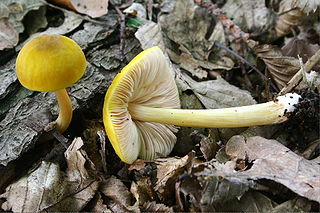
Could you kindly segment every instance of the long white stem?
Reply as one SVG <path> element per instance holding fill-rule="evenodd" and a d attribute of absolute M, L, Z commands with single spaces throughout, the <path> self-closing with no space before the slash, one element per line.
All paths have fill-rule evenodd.
<path fill-rule="evenodd" d="M 154 122 L 182 126 L 196 127 L 217 128 L 225 128 L 244 127 L 280 123 L 287 120 L 286 113 L 294 110 L 293 105 L 298 103 L 300 97 L 299 95 L 290 93 L 284 96 L 278 97 L 276 101 L 271 101 L 266 103 L 247 106 L 219 109 L 197 110 L 175 109 L 157 108 L 147 107 L 131 103 L 129 103 L 129 112 L 133 119 L 148 122 Z"/>
<path fill-rule="evenodd" d="M 56 122 L 56 129 L 61 133 L 65 131 L 68 127 L 71 122 L 72 118 L 73 109 L 72 108 L 72 104 L 68 94 L 66 90 L 64 89 L 60 89 L 62 90 L 55 91 L 55 92 L 59 107 L 59 115 L 55 122 Z"/>

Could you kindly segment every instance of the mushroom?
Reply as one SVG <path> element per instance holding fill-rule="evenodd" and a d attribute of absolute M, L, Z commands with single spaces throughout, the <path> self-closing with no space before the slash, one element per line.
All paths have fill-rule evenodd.
<path fill-rule="evenodd" d="M 280 123 L 287 120 L 287 112 L 292 112 L 295 108 L 293 105 L 298 103 L 300 98 L 299 94 L 289 94 L 278 97 L 275 101 L 247 106 L 218 109 L 195 110 L 179 109 L 180 107 L 178 91 L 173 77 L 170 72 L 168 64 L 164 55 L 159 47 L 153 47 L 144 51 L 134 58 L 115 78 L 106 93 L 103 110 L 103 119 L 106 132 L 115 151 L 121 160 L 129 164 L 133 163 L 138 157 L 147 160 L 151 160 L 159 156 L 165 156 L 170 153 L 176 141 L 174 133 L 177 129 L 172 125 L 195 127 L 218 128 L 244 127 Z"/>
<path fill-rule="evenodd" d="M 86 68 L 86 59 L 84 54 L 78 44 L 71 39 L 61 35 L 43 34 L 42 35 L 35 37 L 25 44 L 19 53 L 16 62 L 16 74 L 21 84 L 25 87 L 31 90 L 43 92 L 55 92 L 59 107 L 59 115 L 54 123 L 57 130 L 63 132 L 67 129 L 72 119 L 72 105 L 68 94 L 65 88 L 69 87 L 81 78 Z"/>

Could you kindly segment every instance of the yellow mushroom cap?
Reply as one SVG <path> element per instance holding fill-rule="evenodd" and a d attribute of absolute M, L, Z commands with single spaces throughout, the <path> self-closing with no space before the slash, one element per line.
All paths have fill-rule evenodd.
<path fill-rule="evenodd" d="M 128 109 L 131 103 L 149 107 L 174 108 L 180 108 L 178 91 L 173 77 L 169 70 L 169 67 L 165 57 L 159 47 L 153 47 L 144 51 L 135 57 L 114 79 L 107 92 L 105 98 L 103 112 L 103 119 L 106 131 L 110 141 L 115 151 L 122 161 L 130 164 L 138 158 L 151 160 L 158 156 L 167 155 L 171 152 L 176 141 L 176 137 L 174 133 L 176 130 L 174 126 L 164 124 L 138 121 L 132 119 Z"/>
<path fill-rule="evenodd" d="M 16 72 L 19 80 L 23 86 L 31 90 L 47 92 L 50 91 L 54 91 L 68 87 L 78 81 L 82 76 L 86 68 L 86 59 L 84 53 L 76 42 L 71 39 L 61 35 L 42 34 L 26 43 L 19 53 L 16 62 Z"/>

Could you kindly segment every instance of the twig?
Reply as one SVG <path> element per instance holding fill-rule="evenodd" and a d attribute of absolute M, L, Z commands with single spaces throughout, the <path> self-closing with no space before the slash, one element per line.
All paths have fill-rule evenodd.
<path fill-rule="evenodd" d="M 320 61 L 320 48 L 306 63 L 291 79 L 284 88 L 282 88 L 278 95 L 282 95 L 292 91 L 292 89 L 298 85 L 302 78 L 303 71 L 304 72 L 309 73 L 313 67 L 314 66 Z"/>
<path fill-rule="evenodd" d="M 125 40 L 125 16 L 121 11 L 117 5 L 116 7 L 116 5 L 113 1 L 113 0 L 108 1 L 112 4 L 120 18 L 120 55 L 122 59 L 124 56 Z"/>
<path fill-rule="evenodd" d="M 215 40 L 214 45 L 225 50 L 233 55 L 242 62 L 246 64 L 255 71 L 264 79 L 267 81 L 271 81 L 270 80 L 270 79 L 266 77 L 263 73 L 249 62 L 241 56 L 235 52 L 224 45 L 217 41 L 216 42 Z M 277 87 L 271 82 L 270 82 L 270 86 L 276 91 L 278 91 Z"/>
<path fill-rule="evenodd" d="M 195 3 L 200 6 L 207 9 L 210 12 L 219 19 L 224 26 L 229 29 L 229 31 L 233 34 L 236 39 L 241 39 L 247 43 L 248 44 L 250 48 L 253 48 L 260 44 L 256 41 L 251 39 L 249 39 L 250 34 L 248 33 L 243 32 L 239 26 L 238 26 L 224 14 L 224 12 L 214 4 L 210 2 L 198 0 L 194 0 Z"/>

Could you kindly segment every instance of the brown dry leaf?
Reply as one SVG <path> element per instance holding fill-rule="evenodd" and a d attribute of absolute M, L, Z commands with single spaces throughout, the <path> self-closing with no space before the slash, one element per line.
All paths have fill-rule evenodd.
<path fill-rule="evenodd" d="M 315 12 L 320 6 L 320 1 L 318 0 L 290 0 L 291 6 L 292 8 L 297 7 L 299 7 L 303 12 L 307 13 L 307 14 L 311 12 Z"/>
<path fill-rule="evenodd" d="M 144 203 L 151 202 L 151 201 L 156 199 L 156 197 L 157 197 L 153 188 L 152 185 L 151 181 L 149 177 L 144 177 L 135 182 L 132 182 L 131 189 L 130 187 L 130 192 L 132 193 L 139 205 L 143 205 Z"/>
<path fill-rule="evenodd" d="M 1 206 L 5 210 L 11 210 L 15 212 L 27 212 L 50 211 L 80 211 L 92 199 L 98 188 L 98 182 L 90 178 L 86 169 L 84 166 L 87 162 L 89 165 L 91 161 L 87 161 L 85 152 L 80 149 L 83 144 L 82 138 L 76 138 L 66 152 L 68 166 L 66 175 L 61 171 L 58 165 L 46 162 L 42 162 L 40 166 L 24 177 L 7 187 L 6 192 L 0 196 L 8 200 Z"/>
<path fill-rule="evenodd" d="M 170 158 L 158 159 L 154 162 L 157 166 L 157 181 L 154 187 L 154 189 L 158 194 L 161 199 L 169 201 L 172 201 L 172 197 L 174 196 L 174 187 L 177 180 L 179 176 L 183 174 L 185 172 L 187 172 L 192 165 L 192 161 L 195 157 L 195 153 L 194 152 L 190 152 L 189 154 L 181 158 Z"/>
<path fill-rule="evenodd" d="M 264 61 L 271 76 L 277 85 L 280 89 L 284 87 L 289 80 L 300 70 L 300 65 L 299 60 L 293 57 L 284 56 L 281 51 L 280 49 L 275 46 L 269 45 L 263 45 L 256 47 L 255 50 L 258 56 L 259 57 Z"/>
<path fill-rule="evenodd" d="M 179 76 L 186 86 L 183 90 L 191 89 L 197 97 L 207 109 L 223 108 L 230 107 L 241 106 L 255 104 L 256 102 L 248 91 L 239 89 L 239 88 L 230 84 L 222 78 L 219 77 L 215 80 L 205 81 L 199 82 L 195 81 L 187 75 L 184 74 Z"/>
<path fill-rule="evenodd" d="M 157 204 L 154 200 L 153 202 L 149 202 L 145 203 L 144 204 L 142 208 L 144 212 L 158 212 L 173 213 L 173 211 L 172 207 L 169 207 L 163 204 Z"/>
<path fill-rule="evenodd" d="M 10 25 L 6 19 L 0 19 L 0 50 L 3 50 L 8 48 L 12 48 L 16 45 L 17 45 L 19 39 L 19 35 L 17 31 Z"/>
<path fill-rule="evenodd" d="M 248 32 L 257 31 L 262 31 L 270 28 L 273 23 L 272 14 L 265 4 L 265 0 L 257 0 L 253 1 L 243 0 L 227 0 L 222 9 L 226 14 L 230 18 L 235 21 L 236 24 L 244 31 L 250 31 Z"/>
<path fill-rule="evenodd" d="M 213 19 L 206 10 L 204 10 L 195 4 L 193 0 L 178 0 L 173 2 L 167 1 L 162 6 L 167 13 L 162 14 L 159 19 L 159 23 L 164 34 L 169 56 L 174 63 L 178 64 L 193 75 L 201 79 L 207 77 L 207 70 L 220 69 L 230 70 L 234 66 L 234 62 L 230 58 L 225 56 L 226 53 L 218 49 L 212 52 L 214 41 L 218 41 L 225 44 L 226 40 L 222 24 L 220 22 L 214 23 Z M 169 42 L 170 39 L 173 42 Z"/>
<path fill-rule="evenodd" d="M 100 194 L 99 192 L 97 195 L 97 197 L 95 203 L 94 202 L 92 209 L 91 207 L 90 212 L 100 212 L 107 213 L 111 213 L 113 212 L 109 209 L 108 209 L 107 205 L 103 203 L 103 200 L 101 195 Z"/>
<path fill-rule="evenodd" d="M 161 35 L 161 30 L 159 24 L 155 23 L 151 21 L 149 21 L 140 27 L 139 28 L 135 34 L 135 36 L 139 41 L 141 45 L 142 49 L 145 49 L 143 50 L 150 48 L 154 46 L 159 46 L 163 51 L 165 50 L 165 46 L 163 40 L 162 33 Z"/>
<path fill-rule="evenodd" d="M 85 151 L 81 149 L 84 144 L 81 138 L 79 137 L 74 139 L 70 146 L 68 148 L 65 153 L 65 157 L 67 162 L 68 167 L 66 172 L 67 176 L 65 179 L 65 184 L 66 184 L 64 193 L 61 199 L 56 203 L 51 206 L 48 210 L 51 211 L 78 211 L 82 210 L 85 205 L 92 199 L 98 190 L 99 182 L 93 179 L 89 174 L 87 169 L 95 170 L 94 165 L 88 157 Z"/>
<path fill-rule="evenodd" d="M 299 39 L 295 37 L 293 38 L 291 38 L 286 45 L 281 48 L 282 52 L 284 56 L 288 56 L 293 57 L 298 59 L 300 56 L 302 59 L 303 63 L 306 63 L 310 57 L 311 58 L 320 48 L 318 44 L 311 44 L 304 40 Z M 320 71 L 320 65 L 318 64 L 313 67 L 313 70 L 318 71 Z"/>
<path fill-rule="evenodd" d="M 106 181 L 102 182 L 100 189 L 101 192 L 106 196 L 112 200 L 106 205 L 114 212 L 140 212 L 139 205 L 138 201 L 134 203 L 132 195 L 124 184 L 118 179 L 114 177 L 109 177 Z"/>
<path fill-rule="evenodd" d="M 179 204 L 182 211 L 195 212 L 200 212 L 201 210 L 201 203 L 200 203 L 202 196 L 202 188 L 199 182 L 195 176 L 191 177 L 184 178 L 177 184 L 176 185 L 176 191 L 177 197 L 176 195 Z M 184 206 L 190 206 L 189 209 L 184 209 Z"/>
<path fill-rule="evenodd" d="M 63 5 L 80 13 L 88 15 L 93 18 L 96 18 L 104 15 L 107 14 L 108 10 L 108 0 L 50 0 L 53 2 Z"/>
<path fill-rule="evenodd" d="M 302 16 L 305 14 L 298 8 L 297 8 L 293 5 L 292 4 L 292 0 L 283 0 L 282 2 L 281 0 L 279 7 L 279 11 L 280 15 L 276 23 L 275 29 L 276 29 L 277 36 L 280 37 L 285 35 L 291 32 L 292 28 L 293 28 L 301 24 L 302 20 Z"/>
<path fill-rule="evenodd" d="M 64 189 L 65 185 L 63 182 L 63 176 L 58 165 L 51 163 L 42 161 L 38 168 L 37 168 L 28 175 L 19 179 L 18 181 L 10 185 L 6 188 L 6 192 L 0 196 L 1 198 L 5 198 L 7 200 L 2 204 L 1 208 L 6 211 L 21 212 L 37 212 L 45 209 L 52 204 L 57 203 L 61 199 Z"/>
<path fill-rule="evenodd" d="M 251 179 L 255 180 L 262 179 L 268 179 L 282 184 L 299 195 L 315 201 L 320 202 L 320 165 L 316 162 L 311 160 L 307 160 L 300 156 L 299 156 L 286 147 L 275 140 L 269 140 L 258 136 L 246 138 L 242 136 L 235 136 L 229 140 L 226 146 L 226 153 L 234 158 L 234 162 L 238 159 L 247 159 L 253 164 L 252 167 L 244 171 L 235 171 L 235 169 L 231 162 L 223 165 L 217 165 L 220 171 L 224 173 L 227 179 L 233 177 L 244 179 Z"/>

